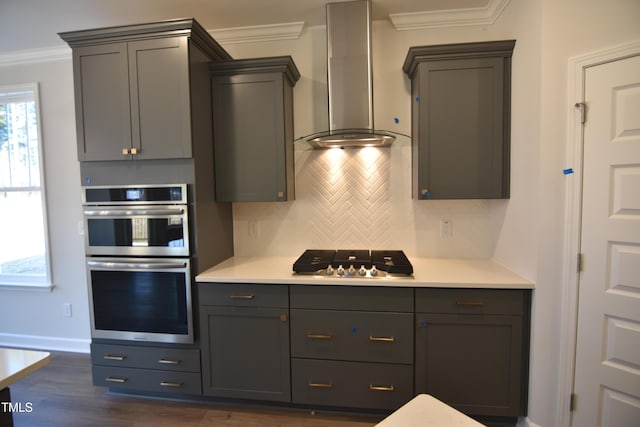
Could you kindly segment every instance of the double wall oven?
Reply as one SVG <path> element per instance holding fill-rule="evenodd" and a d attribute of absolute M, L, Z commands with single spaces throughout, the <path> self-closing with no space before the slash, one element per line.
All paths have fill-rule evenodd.
<path fill-rule="evenodd" d="M 189 245 L 189 209 L 186 184 L 179 185 L 99 186 L 83 186 L 83 213 L 85 233 L 86 262 L 89 287 L 92 338 L 172 343 L 193 343 L 191 268 Z"/>

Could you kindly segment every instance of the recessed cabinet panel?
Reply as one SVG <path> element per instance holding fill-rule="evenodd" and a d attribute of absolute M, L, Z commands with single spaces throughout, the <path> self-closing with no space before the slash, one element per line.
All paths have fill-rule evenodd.
<path fill-rule="evenodd" d="M 493 199 L 509 197 L 510 154 L 510 89 L 511 57 L 514 41 L 471 43 L 416 47 L 410 49 L 403 68 L 412 80 L 412 193 L 416 199 Z"/>
<path fill-rule="evenodd" d="M 215 139 L 216 158 L 225 159 L 216 163 L 216 180 L 218 184 L 218 199 L 225 200 L 251 201 L 260 199 L 266 195 L 271 195 L 274 200 L 279 190 L 285 189 L 284 148 L 284 126 L 273 126 L 283 121 L 283 106 L 278 102 L 281 97 L 283 84 L 281 76 L 269 74 L 260 79 L 250 76 L 230 76 L 216 79 L 214 98 L 220 102 L 214 114 L 216 118 Z"/>
<path fill-rule="evenodd" d="M 520 316 L 433 315 L 417 314 L 416 343 L 416 393 L 428 393 L 468 415 L 520 416 L 522 343 L 522 321 Z"/>
<path fill-rule="evenodd" d="M 140 149 L 137 159 L 185 158 L 191 157 L 190 111 L 189 86 L 189 72 L 187 38 L 183 37 L 131 42 L 128 47 L 131 83 L 132 146 Z"/>
<path fill-rule="evenodd" d="M 502 60 L 492 58 L 455 61 L 426 62 L 420 65 L 421 72 L 426 74 L 427 84 L 421 86 L 422 91 L 418 105 L 421 118 L 426 123 L 423 151 L 420 173 L 424 188 L 429 190 L 431 198 L 500 198 L 502 190 L 502 123 Z"/>
<path fill-rule="evenodd" d="M 92 161 L 122 159 L 121 148 L 131 148 L 131 126 L 129 110 L 129 90 L 127 52 L 127 43 L 114 43 L 103 45 L 77 48 L 73 50 L 73 56 L 75 83 L 76 124 L 78 143 L 78 158 L 82 161 L 87 160 Z"/>
<path fill-rule="evenodd" d="M 216 187 L 216 197 L 217 201 L 236 202 L 263 201 L 285 201 L 294 199 L 293 138 L 293 87 L 300 75 L 290 57 L 276 57 L 222 62 L 211 65 Z"/>
<path fill-rule="evenodd" d="M 290 383 L 289 329 L 287 309 L 204 306 L 200 306 L 200 312 L 203 346 L 203 389 L 205 395 L 287 402 L 291 400 Z"/>

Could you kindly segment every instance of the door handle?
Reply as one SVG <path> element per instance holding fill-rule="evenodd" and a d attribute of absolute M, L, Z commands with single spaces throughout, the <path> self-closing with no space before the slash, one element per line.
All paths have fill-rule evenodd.
<path fill-rule="evenodd" d="M 314 388 L 333 388 L 333 384 L 332 382 L 328 383 L 317 383 L 310 380 L 308 383 L 308 386 Z"/>
<path fill-rule="evenodd" d="M 322 334 L 308 333 L 306 338 L 313 339 L 326 340 L 330 340 L 332 339 L 332 335 L 328 334 Z"/>
<path fill-rule="evenodd" d="M 183 361 L 179 360 L 174 360 L 161 358 L 161 359 L 158 360 L 158 363 L 163 364 L 177 365 L 181 363 Z"/>
<path fill-rule="evenodd" d="M 181 388 L 183 385 L 183 383 L 177 383 L 165 381 L 160 382 L 160 386 L 167 387 L 177 388 Z"/>
<path fill-rule="evenodd" d="M 369 335 L 369 341 L 376 342 L 395 342 L 395 338 L 393 336 L 387 337 L 378 337 Z"/>
<path fill-rule="evenodd" d="M 393 385 L 385 386 L 376 385 L 371 384 L 370 383 L 369 388 L 371 391 L 378 391 L 393 392 L 395 389 Z"/>
<path fill-rule="evenodd" d="M 118 361 L 123 361 L 128 357 L 125 355 L 119 355 L 105 354 L 103 357 L 103 359 L 107 360 Z"/>
<path fill-rule="evenodd" d="M 254 299 L 254 295 L 252 294 L 248 294 L 246 295 L 230 295 L 229 299 L 251 300 Z"/>

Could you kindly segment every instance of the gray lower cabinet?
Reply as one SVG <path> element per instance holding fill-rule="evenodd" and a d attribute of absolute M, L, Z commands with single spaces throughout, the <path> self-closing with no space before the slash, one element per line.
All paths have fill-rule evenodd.
<path fill-rule="evenodd" d="M 415 199 L 487 199 L 510 198 L 510 133 L 511 57 L 515 40 L 411 47 L 408 52 L 403 68 L 411 80 L 412 96 L 412 192 Z"/>
<path fill-rule="evenodd" d="M 481 416 L 516 417 L 526 414 L 528 366 L 529 291 L 509 290 L 420 289 L 416 289 L 415 365 L 415 393 L 428 393 L 467 414 Z"/>
<path fill-rule="evenodd" d="M 218 62 L 211 64 L 214 138 L 216 189 L 216 200 L 228 202 L 274 201 L 293 200 L 295 195 L 294 187 L 293 130 L 293 88 L 300 75 L 291 57 L 276 57 Z"/>
<path fill-rule="evenodd" d="M 204 395 L 213 396 L 285 402 L 291 402 L 290 383 L 289 327 L 288 300 L 288 287 L 277 285 L 212 284 L 199 284 L 200 308 L 200 322 L 203 360 L 202 373 Z"/>
<path fill-rule="evenodd" d="M 181 349 L 162 347 L 91 343 L 91 352 L 93 383 L 100 386 L 105 386 L 118 391 L 161 393 L 166 394 L 189 395 L 201 395 L 200 353 L 199 349 Z"/>
<path fill-rule="evenodd" d="M 291 288 L 291 345 L 292 367 L 292 399 L 293 403 L 371 409 L 394 410 L 413 397 L 413 289 L 397 289 L 368 287 L 296 286 Z"/>
<path fill-rule="evenodd" d="M 210 396 L 285 402 L 297 405 L 389 411 L 395 410 L 420 393 L 428 393 L 469 415 L 496 420 L 513 419 L 527 413 L 529 334 L 531 290 L 420 288 L 381 286 L 336 286 L 199 283 L 203 394 Z"/>
<path fill-rule="evenodd" d="M 189 158 L 193 156 L 192 143 L 192 117 L 198 118 L 198 111 L 192 111 L 191 91 L 208 90 L 209 84 L 199 87 L 191 77 L 193 70 L 201 65 L 200 55 L 207 56 L 209 62 L 230 57 L 194 19 L 183 19 L 144 24 L 67 32 L 59 34 L 72 47 L 78 152 L 79 161 L 128 160 Z"/>

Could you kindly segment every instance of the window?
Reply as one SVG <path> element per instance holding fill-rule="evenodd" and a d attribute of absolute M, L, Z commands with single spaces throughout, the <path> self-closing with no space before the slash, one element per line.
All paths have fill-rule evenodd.
<path fill-rule="evenodd" d="M 26 85 L 0 86 L 0 285 L 51 287 L 51 280 L 48 244 L 45 195 L 43 181 L 42 142 L 39 122 L 38 88 L 37 83 Z"/>

